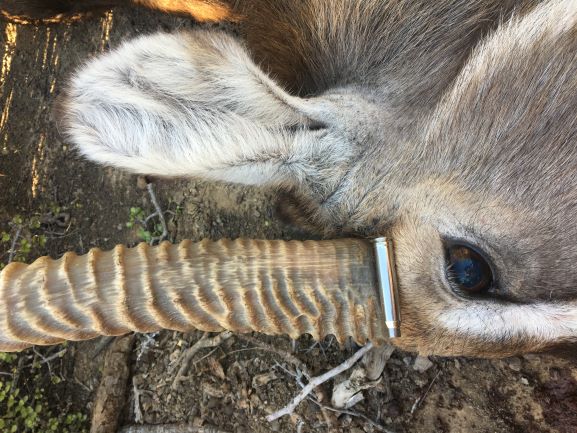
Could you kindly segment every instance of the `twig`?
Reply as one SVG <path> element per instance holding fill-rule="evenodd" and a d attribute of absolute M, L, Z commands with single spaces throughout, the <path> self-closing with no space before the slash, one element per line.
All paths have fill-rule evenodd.
<path fill-rule="evenodd" d="M 294 377 L 298 385 L 302 388 L 306 386 L 302 381 L 303 375 L 309 382 L 312 375 L 309 371 L 307 366 L 303 362 L 287 351 L 283 350 L 261 341 L 249 335 L 240 335 L 239 338 L 251 343 L 257 345 L 257 348 L 277 354 L 286 362 L 293 365 L 296 371 L 294 374 L 277 363 L 277 366 L 288 374 Z M 333 427 L 334 421 L 330 415 L 326 410 L 321 409 L 324 418 L 329 427 Z M 323 390 L 317 387 L 314 391 L 318 400 L 322 401 L 326 401 L 326 396 Z M 294 353 L 294 345 L 291 344 L 291 349 Z M 294 342 L 297 340 L 292 340 L 290 341 Z"/>
<path fill-rule="evenodd" d="M 305 353 L 309 353 L 310 352 L 318 345 L 320 350 L 322 351 L 324 357 L 326 358 L 325 346 L 324 346 L 323 342 L 319 341 L 317 341 L 307 349 L 306 348 Z M 327 343 L 326 349 L 327 348 L 328 350 L 332 344 L 334 340 L 334 336 L 331 335 Z"/>
<path fill-rule="evenodd" d="M 263 348 L 257 347 L 248 347 L 250 348 L 245 348 L 234 350 L 224 354 L 218 359 L 222 359 L 233 355 L 234 354 L 242 352 L 258 350 L 268 351 L 268 350 Z"/>
<path fill-rule="evenodd" d="M 141 342 L 138 351 L 137 350 L 136 362 L 139 362 L 141 360 L 145 353 L 149 351 L 151 347 L 157 344 L 157 342 L 155 339 L 159 334 L 159 332 L 149 333 L 139 334 Z"/>
<path fill-rule="evenodd" d="M 218 346 L 224 341 L 234 335 L 229 331 L 225 331 L 211 338 L 208 338 L 208 333 L 206 333 L 192 346 L 185 351 L 180 357 L 182 363 L 175 378 L 171 386 L 171 390 L 176 390 L 179 384 L 183 379 L 189 368 L 193 357 L 201 349 Z"/>
<path fill-rule="evenodd" d="M 312 376 L 308 370 L 307 366 L 300 360 L 288 352 L 261 341 L 249 335 L 241 335 L 236 336 L 240 339 L 246 342 L 253 344 L 262 349 L 267 351 L 272 352 L 278 355 L 285 361 L 299 369 L 308 380 Z"/>
<path fill-rule="evenodd" d="M 350 368 L 367 352 L 372 349 L 373 345 L 372 343 L 368 343 L 354 354 L 354 355 L 342 363 L 338 366 L 319 376 L 313 377 L 298 395 L 294 397 L 290 404 L 289 404 L 282 409 L 271 414 L 266 417 L 267 421 L 271 422 L 283 416 L 292 414 L 297 406 L 301 402 L 318 386 Z"/>
<path fill-rule="evenodd" d="M 302 431 L 305 425 L 305 422 L 301 419 L 300 418 L 297 422 L 296 426 L 297 428 L 296 433 L 302 433 Z"/>
<path fill-rule="evenodd" d="M 302 388 L 306 386 L 302 381 L 301 379 L 303 375 L 303 373 L 297 368 L 295 373 L 294 371 L 294 373 L 285 367 L 281 364 L 277 362 L 271 367 L 273 368 L 277 368 L 281 370 L 288 375 L 294 377 L 298 385 Z"/>
<path fill-rule="evenodd" d="M 314 399 L 309 396 L 306 398 L 318 406 L 322 409 L 344 415 L 349 415 L 355 417 L 361 418 L 362 419 L 370 424 L 378 430 L 387 433 L 395 433 L 392 431 L 387 429 L 383 426 L 362 413 L 354 411 L 347 409 L 340 409 L 329 406 L 323 405 Z"/>
<path fill-rule="evenodd" d="M 118 433 L 228 433 L 215 427 L 209 426 L 196 427 L 188 424 L 160 424 L 158 425 L 134 425 L 121 428 Z"/>
<path fill-rule="evenodd" d="M 34 354 L 42 359 L 42 361 L 38 362 L 38 365 L 46 364 L 48 368 L 50 377 L 54 376 L 53 375 L 52 369 L 50 364 L 50 360 L 51 361 L 59 357 L 60 357 L 66 353 L 67 349 L 65 348 L 58 352 L 47 357 L 44 356 L 33 347 L 33 350 L 32 348 Z M 34 360 L 31 364 L 25 366 L 25 368 L 29 368 L 34 366 L 35 362 Z"/>
<path fill-rule="evenodd" d="M 15 256 L 16 252 L 16 244 L 20 236 L 22 228 L 21 226 L 18 226 L 17 230 L 12 241 L 10 250 L 9 252 L 8 263 L 12 262 Z"/>
<path fill-rule="evenodd" d="M 209 357 L 220 348 L 216 347 L 213 349 L 208 353 L 204 356 L 197 360 L 193 362 L 193 365 L 195 365 L 199 363 L 205 359 Z"/>
<path fill-rule="evenodd" d="M 23 356 L 19 356 L 18 363 L 16 368 L 14 372 L 13 381 L 14 387 L 18 386 L 19 379 L 23 369 L 24 369 L 24 363 L 27 357 Z"/>
<path fill-rule="evenodd" d="M 140 390 L 137 385 L 135 375 L 132 378 L 132 383 L 134 398 L 133 405 L 134 417 L 134 421 L 138 424 L 142 424 L 143 420 L 143 416 L 142 411 L 140 405 L 140 396 L 142 395 L 143 391 Z"/>
<path fill-rule="evenodd" d="M 44 356 L 40 353 L 34 348 L 33 350 L 35 354 L 39 356 L 42 360 L 39 364 L 49 363 L 51 361 L 55 359 L 63 356 L 67 351 L 67 349 L 65 348 L 47 357 Z M 25 368 L 28 368 L 33 366 L 33 364 L 30 364 L 25 366 Z"/>
<path fill-rule="evenodd" d="M 156 242 L 160 242 L 168 238 L 168 229 L 166 221 L 163 210 L 160 206 L 155 194 L 152 183 L 147 183 L 147 189 L 153 205 L 154 205 L 156 211 L 155 213 L 159 218 L 162 229 L 163 230 L 161 235 L 157 237 L 153 237 L 150 242 L 152 245 Z"/>
<path fill-rule="evenodd" d="M 433 385 L 439 376 L 441 372 L 441 368 L 439 370 L 435 376 L 431 381 L 429 385 L 422 396 L 417 399 L 411 408 L 410 412 L 411 416 L 424 400 L 431 389 Z"/>

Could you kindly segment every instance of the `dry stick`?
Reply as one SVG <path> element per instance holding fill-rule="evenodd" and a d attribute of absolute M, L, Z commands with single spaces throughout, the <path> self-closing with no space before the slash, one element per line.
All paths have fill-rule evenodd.
<path fill-rule="evenodd" d="M 316 399 L 308 395 L 308 399 L 316 403 L 320 407 L 322 414 L 329 429 L 334 429 L 336 420 L 334 414 L 329 412 L 320 402 L 327 401 L 327 396 L 323 389 L 317 386 L 314 391 L 316 395 Z M 289 375 L 294 377 L 297 383 L 301 388 L 302 390 L 306 385 L 302 383 L 301 376 L 305 376 L 296 366 L 295 369 L 298 370 L 294 373 L 278 363 L 274 363 L 276 364 L 272 367 L 277 367 Z M 309 375 L 306 379 L 310 379 Z"/>
<path fill-rule="evenodd" d="M 278 355 L 286 362 L 293 365 L 300 370 L 307 379 L 307 380 L 311 378 L 311 375 L 306 365 L 300 360 L 288 352 L 261 341 L 249 335 L 239 334 L 241 335 L 237 335 L 238 338 L 246 342 L 253 344 L 258 347 L 264 350 L 274 353 Z"/>
<path fill-rule="evenodd" d="M 155 332 L 138 334 L 141 340 L 137 355 L 136 360 L 137 364 L 141 360 L 145 353 L 147 353 L 149 349 L 153 346 L 157 344 L 157 342 L 154 338 L 158 336 L 159 332 Z"/>
<path fill-rule="evenodd" d="M 290 404 L 286 406 L 282 409 L 271 414 L 266 417 L 267 421 L 271 422 L 283 416 L 292 414 L 297 406 L 301 402 L 318 386 L 350 368 L 366 353 L 373 348 L 373 344 L 369 342 L 351 357 L 338 366 L 319 376 L 313 377 L 297 396 L 294 397 Z"/>
<path fill-rule="evenodd" d="M 209 357 L 220 348 L 216 347 L 214 349 L 209 352 L 204 356 L 193 362 L 192 365 L 195 365 L 201 362 L 205 359 Z"/>
<path fill-rule="evenodd" d="M 53 360 L 57 358 L 62 357 L 67 351 L 68 350 L 65 348 L 47 357 L 44 356 L 40 353 L 33 349 L 34 353 L 38 355 L 38 356 L 43 360 L 38 363 L 40 365 L 46 363 L 48 363 Z M 35 364 L 32 363 L 31 364 L 24 366 L 27 368 L 31 367 Z"/>
<path fill-rule="evenodd" d="M 233 333 L 229 331 L 225 331 L 211 338 L 208 338 L 208 333 L 206 333 L 192 346 L 185 351 L 181 357 L 182 363 L 175 378 L 171 386 L 171 390 L 176 390 L 180 382 L 188 371 L 191 361 L 194 356 L 199 350 L 220 345 L 222 342 L 231 337 Z"/>
<path fill-rule="evenodd" d="M 411 413 L 411 416 L 424 400 L 430 391 L 433 385 L 439 376 L 441 372 L 441 368 L 439 370 L 435 376 L 431 381 L 428 386 L 423 395 L 417 399 L 411 408 L 410 415 Z"/>
<path fill-rule="evenodd" d="M 188 424 L 161 424 L 157 425 L 134 425 L 121 428 L 118 433 L 229 433 L 212 426 L 195 427 Z"/>
<path fill-rule="evenodd" d="M 367 416 L 359 412 L 348 409 L 340 409 L 329 406 L 324 405 L 320 403 L 315 399 L 308 396 L 307 399 L 315 404 L 322 409 L 340 414 L 347 415 L 360 418 L 372 425 L 375 428 L 380 431 L 387 433 L 395 433 L 392 431 L 387 429 Z"/>
<path fill-rule="evenodd" d="M 19 226 L 12 241 L 11 246 L 9 253 L 8 263 L 12 262 L 16 253 L 16 244 L 20 236 L 21 231 L 22 227 Z"/>
<path fill-rule="evenodd" d="M 136 383 L 136 379 L 133 375 L 132 382 L 134 398 L 133 405 L 134 416 L 134 420 L 137 424 L 141 424 L 143 420 L 143 416 L 142 411 L 140 405 L 140 397 L 143 391 L 139 390 Z"/>
<path fill-rule="evenodd" d="M 166 221 L 163 210 L 160 206 L 153 189 L 153 183 L 147 183 L 147 189 L 152 202 L 155 208 L 157 216 L 159 217 L 160 221 L 163 231 L 159 237 L 154 237 L 151 241 L 151 245 L 156 241 L 160 242 L 168 238 L 168 229 Z"/>
<path fill-rule="evenodd" d="M 264 350 L 269 351 L 278 355 L 286 362 L 292 365 L 303 374 L 308 381 L 310 381 L 312 375 L 310 373 L 307 366 L 300 360 L 290 353 L 281 349 L 275 347 L 267 343 L 261 341 L 249 335 L 239 335 L 238 338 L 247 342 L 254 344 Z M 326 423 L 330 428 L 334 427 L 335 421 L 329 412 L 322 407 L 321 406 L 321 411 Z M 326 401 L 326 393 L 321 389 L 314 389 L 315 393 L 319 401 Z M 305 387 L 297 377 L 297 382 L 301 388 Z M 295 348 L 292 344 L 290 348 Z M 292 340 L 293 343 L 296 340 Z"/>
<path fill-rule="evenodd" d="M 301 419 L 299 419 L 297 423 L 297 433 L 302 433 L 302 431 L 305 425 L 305 422 Z"/>
<path fill-rule="evenodd" d="M 42 359 L 42 361 L 38 362 L 38 366 L 39 365 L 46 363 L 46 364 L 48 368 L 50 377 L 54 376 L 53 375 L 52 368 L 50 362 L 52 360 L 58 357 L 63 356 L 65 352 L 66 354 L 67 349 L 66 348 L 48 357 L 44 356 L 33 347 L 33 350 L 32 348 L 34 354 Z M 31 367 L 35 365 L 36 361 L 33 361 L 32 363 L 24 367 L 27 368 Z"/>
<path fill-rule="evenodd" d="M 116 433 L 120 414 L 125 402 L 126 387 L 130 371 L 128 364 L 134 343 L 134 334 L 117 338 L 110 346 L 105 356 L 104 365 L 102 376 L 95 400 L 90 433 Z"/>

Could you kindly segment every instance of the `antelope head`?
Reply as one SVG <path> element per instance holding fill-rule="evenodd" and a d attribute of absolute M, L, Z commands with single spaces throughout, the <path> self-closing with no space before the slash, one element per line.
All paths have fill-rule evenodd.
<path fill-rule="evenodd" d="M 421 39 L 364 23 L 365 10 L 346 24 L 351 39 L 337 38 L 325 24 L 343 17 L 347 1 L 308 12 L 316 17 L 315 50 L 309 50 L 309 97 L 288 92 L 257 65 L 259 50 L 218 29 L 143 36 L 89 62 L 73 77 L 61 108 L 61 125 L 69 140 L 90 160 L 136 172 L 164 176 L 188 176 L 278 188 L 292 194 L 284 209 L 327 236 L 388 237 L 394 240 L 403 324 L 402 337 L 394 340 L 400 347 L 429 354 L 495 357 L 546 349 L 554 345 L 577 342 L 577 118 L 577 4 L 571 0 L 554 0 L 513 16 L 474 46 L 460 43 L 479 14 L 461 5 L 473 17 L 456 24 L 455 36 L 440 32 L 448 27 L 430 25 L 431 16 L 410 22 L 428 34 Z M 31 344 L 159 328 L 258 331 L 272 333 L 352 336 L 358 341 L 384 342 L 386 333 L 378 303 L 371 245 L 363 239 L 303 242 L 230 241 L 126 250 L 120 247 L 109 253 L 94 251 L 83 257 L 65 255 L 58 263 L 45 259 L 29 268 L 14 264 L 2 273 L 2 349 L 17 349 Z M 380 14 L 388 7 L 382 2 L 366 2 Z M 359 74 L 339 74 L 335 64 Z M 397 47 L 396 55 L 384 56 L 388 46 Z M 342 45 L 351 43 L 349 55 Z"/>

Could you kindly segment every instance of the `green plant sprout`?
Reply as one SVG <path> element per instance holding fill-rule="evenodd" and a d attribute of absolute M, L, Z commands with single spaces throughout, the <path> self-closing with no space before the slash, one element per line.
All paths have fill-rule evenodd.
<path fill-rule="evenodd" d="M 39 362 L 33 362 L 30 366 L 23 368 L 18 361 L 23 354 L 0 353 L 0 367 L 3 373 L 0 377 L 0 433 L 41 433 L 48 432 L 71 433 L 83 433 L 87 431 L 87 416 L 81 412 L 63 413 L 56 414 L 49 408 L 49 400 L 41 383 L 46 379 L 45 373 L 41 372 L 41 366 Z M 24 395 L 18 385 L 18 378 L 27 375 L 27 380 L 33 387 L 29 393 Z M 53 378 L 61 379 L 55 375 L 51 375 L 51 382 Z"/>
<path fill-rule="evenodd" d="M 8 224 L 9 230 L 0 232 L 0 245 L 7 246 L 7 259 L 0 262 L 0 270 L 4 268 L 6 264 L 12 261 L 24 262 L 28 261 L 30 253 L 34 249 L 44 249 L 47 242 L 47 237 L 43 234 L 38 232 L 41 227 L 40 217 L 35 215 L 25 220 L 21 215 L 15 215 Z"/>

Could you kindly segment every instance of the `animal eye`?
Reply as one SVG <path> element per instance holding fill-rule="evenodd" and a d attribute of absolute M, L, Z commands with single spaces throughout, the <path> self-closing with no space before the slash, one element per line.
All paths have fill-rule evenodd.
<path fill-rule="evenodd" d="M 493 274 L 491 267 L 481 253 L 469 246 L 464 244 L 452 244 L 447 247 L 446 253 L 447 267 L 447 277 L 450 283 L 457 292 L 467 295 L 479 295 L 487 293 L 493 284 Z"/>

